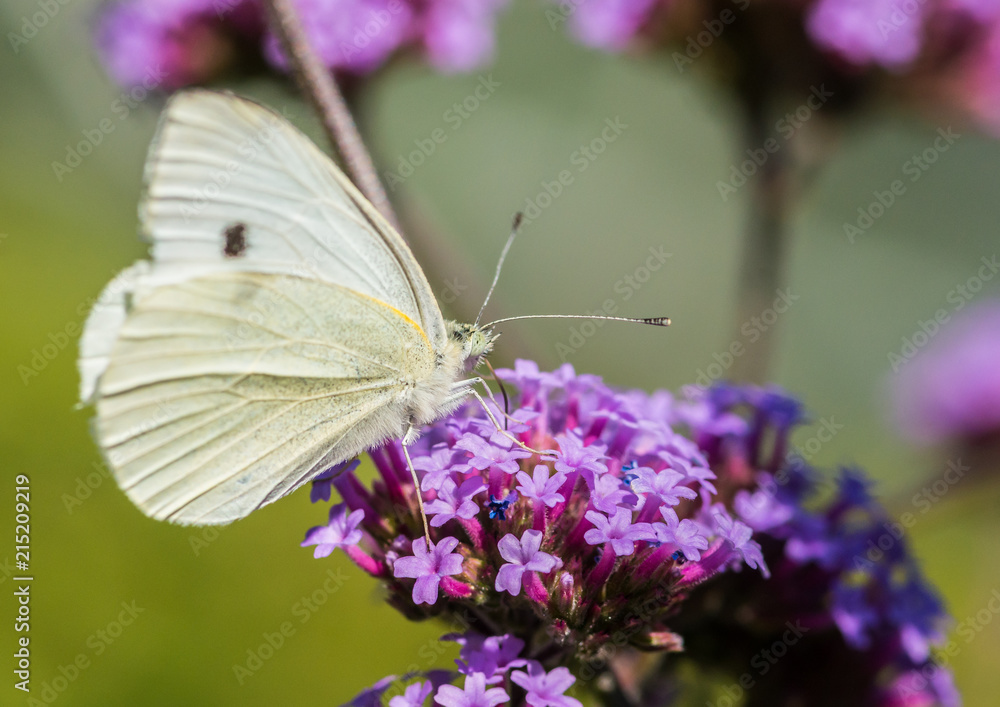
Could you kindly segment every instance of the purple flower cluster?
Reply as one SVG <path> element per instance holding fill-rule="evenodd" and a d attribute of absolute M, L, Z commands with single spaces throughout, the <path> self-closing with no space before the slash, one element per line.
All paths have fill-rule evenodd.
<path fill-rule="evenodd" d="M 311 529 L 302 545 L 315 545 L 317 557 L 340 547 L 364 570 L 386 582 L 390 602 L 411 619 L 440 616 L 463 624 L 459 685 L 416 683 L 392 699 L 390 707 L 416 707 L 433 694 L 435 702 L 450 707 L 489 706 L 522 699 L 535 707 L 574 707 L 579 703 L 563 694 L 577 675 L 592 689 L 611 649 L 660 650 L 667 657 L 682 650 L 707 668 L 722 655 L 743 650 L 752 657 L 770 626 L 802 625 L 813 670 L 833 670 L 817 652 L 835 650 L 812 636 L 839 636 L 835 649 L 864 666 L 865 683 L 849 682 L 843 704 L 956 706 L 948 672 L 932 662 L 931 644 L 941 638 L 942 607 L 908 554 L 902 536 L 883 541 L 885 515 L 858 472 L 844 472 L 832 500 L 817 508 L 815 476 L 801 464 L 788 462 L 788 436 L 805 417 L 801 405 L 777 389 L 721 387 L 688 390 L 685 399 L 612 390 L 594 376 L 577 375 L 569 365 L 547 374 L 528 361 L 498 374 L 520 392 L 509 433 L 541 455 L 521 449 L 496 430 L 478 405 L 469 405 L 427 429 L 411 450 L 432 524 L 430 544 L 423 537 L 415 491 L 398 442 L 370 453 L 379 475 L 368 489 L 348 464 L 317 482 L 335 487 L 344 501 L 332 507 L 329 524 Z M 898 701 L 907 689 L 920 699 Z M 733 633 L 718 630 L 728 620 Z"/>
<path fill-rule="evenodd" d="M 777 74 L 786 74 L 795 85 L 783 87 L 805 92 L 813 79 L 834 85 L 838 98 L 854 97 L 884 78 L 912 80 L 911 92 L 936 99 L 949 107 L 956 103 L 994 132 L 1000 132 L 1000 3 L 995 0 L 777 0 L 767 3 L 744 0 L 713 4 L 699 0 L 589 0 L 584 3 L 549 0 L 557 6 L 546 11 L 552 27 L 566 23 L 571 33 L 582 43 L 612 52 L 658 44 L 666 45 L 678 70 L 683 72 L 719 46 L 725 49 L 714 54 L 726 63 L 721 74 L 734 77 L 733 60 L 753 71 L 766 68 L 773 83 Z"/>
<path fill-rule="evenodd" d="M 430 427 L 410 449 L 431 527 L 431 545 L 424 539 L 411 478 L 398 443 L 391 443 L 371 454 L 381 477 L 367 490 L 349 466 L 320 478 L 323 488 L 332 483 L 344 501 L 332 509 L 329 523 L 310 530 L 303 545 L 315 545 L 319 557 L 340 546 L 362 569 L 388 581 L 392 603 L 414 618 L 473 607 L 493 613 L 498 626 L 513 612 L 532 617 L 538 628 L 550 634 L 555 648 L 583 660 L 594 655 L 622 625 L 637 644 L 665 630 L 663 622 L 690 587 L 718 573 L 748 565 L 767 575 L 767 567 L 750 528 L 714 499 L 713 473 L 693 443 L 671 430 L 668 418 L 637 395 L 617 393 L 592 376 L 577 376 L 569 365 L 553 373 L 540 373 L 535 365 L 521 361 L 515 370 L 499 374 L 521 391 L 520 407 L 513 412 L 510 433 L 528 447 L 545 452 L 533 455 L 496 430 L 477 403 L 468 405 L 457 414 Z"/>
<path fill-rule="evenodd" d="M 288 65 L 277 40 L 267 29 L 261 0 L 123 0 L 108 6 L 99 18 L 97 33 L 98 48 L 112 76 L 122 85 L 151 87 L 150 76 L 158 87 L 168 90 L 211 80 L 230 67 L 245 69 L 261 58 L 283 71 Z M 357 74 L 370 73 L 405 48 L 419 48 L 434 67 L 444 72 L 468 71 L 487 62 L 493 54 L 495 17 L 507 0 L 292 0 L 314 48 L 329 68 Z"/>
<path fill-rule="evenodd" d="M 449 634 L 442 639 L 456 642 L 461 646 L 457 672 L 437 670 L 428 673 L 407 675 L 397 680 L 396 676 L 389 676 L 358 695 L 348 704 L 352 707 L 374 707 L 388 699 L 388 707 L 422 707 L 432 694 L 434 703 L 446 707 L 491 707 L 511 701 L 510 693 L 513 687 L 520 688 L 524 702 L 533 707 L 583 707 L 580 701 L 564 694 L 577 680 L 566 667 L 557 667 L 547 672 L 539 661 L 521 657 L 526 643 L 513 635 L 489 636 L 468 632 L 464 634 Z M 452 683 L 461 681 L 461 687 Z"/>
<path fill-rule="evenodd" d="M 741 616 L 755 615 L 756 631 L 771 623 L 777 632 L 792 624 L 809 635 L 808 643 L 822 643 L 838 633 L 842 640 L 826 651 L 821 665 L 810 661 L 816 657 L 802 649 L 803 661 L 786 660 L 772 676 L 776 692 L 788 698 L 806 674 L 815 686 L 823 684 L 823 673 L 851 663 L 854 676 L 863 676 L 859 686 L 848 683 L 823 688 L 829 704 L 868 704 L 884 707 L 927 705 L 955 707 L 961 703 L 949 671 L 933 658 L 932 647 L 943 640 L 949 617 L 908 550 L 903 529 L 870 494 L 870 483 L 859 469 L 842 469 L 831 491 L 821 488 L 821 477 L 796 458 L 784 459 L 786 430 L 800 418 L 795 402 L 770 389 L 721 387 L 695 395 L 697 403 L 685 412 L 701 445 L 713 450 L 710 457 L 719 476 L 719 496 L 730 499 L 739 517 L 753 530 L 774 573 L 769 581 L 737 576 L 724 591 L 739 599 L 728 611 L 738 635 Z M 700 599 L 696 592 L 689 599 L 684 627 L 674 626 L 683 635 L 699 630 L 696 606 Z M 736 482 L 748 466 L 756 470 L 754 483 Z M 757 641 L 746 648 L 751 656 L 762 644 Z M 773 449 L 763 441 L 775 433 Z M 733 418 L 746 421 L 741 430 Z M 713 583 L 715 593 L 724 590 Z M 788 677 L 797 672 L 799 680 Z"/>

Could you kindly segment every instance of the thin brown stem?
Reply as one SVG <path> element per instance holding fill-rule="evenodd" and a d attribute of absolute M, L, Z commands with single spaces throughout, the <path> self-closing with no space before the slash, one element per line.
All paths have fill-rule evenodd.
<path fill-rule="evenodd" d="M 737 305 L 736 341 L 742 341 L 744 328 L 753 325 L 773 305 L 786 278 L 785 268 L 789 246 L 788 222 L 794 198 L 794 166 L 790 146 L 769 157 L 757 174 L 747 179 L 751 194 L 740 268 Z M 769 378 L 778 328 L 772 323 L 768 326 L 757 326 L 758 337 L 735 362 L 731 376 L 735 381 L 762 384 Z M 746 123 L 745 144 L 752 150 L 759 149 L 770 136 L 768 130 L 771 125 L 764 112 L 751 111 Z"/>
<path fill-rule="evenodd" d="M 320 117 L 326 134 L 341 156 L 349 175 L 360 190 L 383 216 L 398 229 L 398 221 L 376 171 L 373 161 L 364 144 L 351 113 L 332 73 L 322 62 L 310 43 L 301 21 L 290 0 L 264 0 L 272 28 L 280 40 L 298 82 Z"/>

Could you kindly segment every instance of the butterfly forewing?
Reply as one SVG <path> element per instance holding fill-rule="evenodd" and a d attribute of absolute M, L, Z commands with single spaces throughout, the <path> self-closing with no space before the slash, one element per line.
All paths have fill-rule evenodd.
<path fill-rule="evenodd" d="M 408 422 L 405 394 L 430 376 L 438 353 L 447 342 L 443 318 L 424 275 L 404 242 L 324 154 L 277 113 L 229 94 L 193 90 L 175 95 L 169 102 L 146 166 L 146 194 L 139 210 L 144 236 L 152 242 L 153 261 L 136 263 L 108 286 L 88 319 L 81 342 L 81 395 L 97 403 L 96 435 L 120 484 L 146 514 L 183 523 L 225 523 L 288 493 L 325 468 L 403 432 Z"/>

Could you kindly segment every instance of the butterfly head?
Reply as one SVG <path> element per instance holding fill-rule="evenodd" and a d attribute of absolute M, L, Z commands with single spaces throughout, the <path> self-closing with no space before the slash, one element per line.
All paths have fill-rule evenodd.
<path fill-rule="evenodd" d="M 462 349 L 462 357 L 469 368 L 475 368 L 479 363 L 481 358 L 490 352 L 498 335 L 494 335 L 491 329 L 479 325 L 455 322 L 448 322 L 450 336 Z"/>

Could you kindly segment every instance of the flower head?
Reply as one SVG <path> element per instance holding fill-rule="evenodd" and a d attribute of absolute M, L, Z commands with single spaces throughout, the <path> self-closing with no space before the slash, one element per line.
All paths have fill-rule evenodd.
<path fill-rule="evenodd" d="M 260 63 L 261 59 L 284 71 L 289 65 L 277 38 L 268 31 L 262 4 L 256 0 L 123 0 L 110 4 L 98 18 L 96 42 L 109 72 L 119 83 L 131 88 L 172 90 L 189 85 L 206 83 L 231 70 Z M 488 62 L 494 52 L 494 20 L 507 0 L 292 0 L 311 44 L 327 68 L 363 75 L 383 66 L 395 53 L 412 48 L 423 52 L 434 67 L 443 72 L 469 71 Z"/>
<path fill-rule="evenodd" d="M 793 637 L 804 642 L 794 655 L 816 656 L 803 664 L 788 659 L 799 673 L 841 664 L 855 676 L 827 701 L 832 704 L 890 704 L 886 691 L 913 687 L 912 673 L 931 674 L 930 647 L 940 639 L 943 610 L 900 538 L 879 546 L 887 517 L 859 470 L 843 470 L 830 494 L 817 503 L 817 473 L 788 452 L 791 432 L 804 417 L 798 401 L 777 389 L 728 386 L 690 391 L 685 399 L 615 391 L 593 376 L 575 376 L 570 366 L 545 374 L 523 363 L 514 371 L 499 371 L 506 383 L 524 390 L 512 414 L 527 422 L 512 433 L 527 446 L 551 452 L 538 455 L 507 444 L 474 403 L 430 427 L 411 446 L 419 482 L 433 477 L 437 488 L 416 489 L 397 442 L 370 452 L 380 477 L 368 488 L 350 471 L 332 481 L 347 505 L 334 511 L 339 534 L 323 537 L 340 543 L 360 532 L 367 555 L 354 545 L 344 548 L 353 561 L 387 584 L 390 602 L 412 620 L 442 615 L 473 624 L 457 640 L 462 647 L 458 670 L 464 685 L 433 683 L 439 705 L 494 705 L 509 698 L 500 684 L 516 684 L 532 707 L 579 707 L 564 691 L 573 681 L 565 665 L 602 666 L 607 644 L 627 626 L 627 643 L 645 650 L 688 651 L 689 659 L 709 666 L 746 664 L 761 647 Z M 921 704 L 951 707 L 946 671 L 920 693 Z M 420 492 L 434 521 L 428 546 L 415 499 Z M 754 694 L 767 703 L 780 683 L 761 681 Z M 829 690 L 829 682 L 806 680 L 804 689 Z M 423 686 L 399 697 L 425 700 Z M 731 636 L 754 636 L 749 643 Z"/>
<path fill-rule="evenodd" d="M 319 558 L 329 556 L 336 548 L 355 545 L 361 540 L 363 533 L 358 528 L 365 515 L 364 511 L 360 509 L 348 513 L 347 504 L 341 503 L 331 507 L 327 525 L 313 527 L 307 533 L 301 545 L 303 547 L 315 545 L 314 557 Z"/>
<path fill-rule="evenodd" d="M 444 480 L 439 488 L 437 498 L 426 506 L 426 514 L 435 516 L 430 522 L 432 526 L 438 527 L 454 518 L 470 519 L 475 517 L 480 509 L 477 503 L 471 500 L 475 496 L 480 493 L 486 488 L 486 484 L 481 478 L 473 477 L 462 482 L 461 486 L 457 486 L 453 480 L 449 479 Z"/>
<path fill-rule="evenodd" d="M 533 662 L 528 666 L 528 671 L 512 671 L 511 680 L 527 692 L 526 701 L 534 707 L 582 707 L 582 703 L 578 700 L 564 695 L 565 691 L 575 683 L 576 679 L 566 667 L 558 667 L 546 673 L 539 663 Z"/>
<path fill-rule="evenodd" d="M 500 569 L 497 575 L 495 586 L 498 591 L 505 591 L 515 596 L 519 594 L 525 573 L 537 572 L 548 573 L 556 567 L 557 559 L 550 554 L 541 551 L 542 533 L 535 530 L 526 530 L 520 540 L 510 532 L 499 541 L 498 548 L 500 554 L 506 562 Z"/>
<path fill-rule="evenodd" d="M 435 702 L 445 707 L 493 707 L 510 699 L 507 693 L 504 689 L 497 687 L 487 689 L 485 677 L 480 673 L 474 673 L 465 677 L 464 690 L 452 685 L 443 685 L 439 687 L 435 697 Z"/>
<path fill-rule="evenodd" d="M 552 507 L 561 502 L 565 502 L 565 497 L 558 492 L 565 482 L 567 477 L 566 472 L 558 472 L 550 478 L 550 468 L 545 465 L 539 465 L 535 467 L 532 477 L 523 471 L 518 472 L 517 479 L 520 485 L 516 488 L 522 496 L 539 502 L 548 507 Z"/>
<path fill-rule="evenodd" d="M 618 508 L 610 520 L 603 512 L 591 511 L 586 514 L 586 518 L 594 524 L 594 528 L 587 531 L 584 535 L 585 540 L 592 545 L 608 543 L 616 556 L 627 556 L 635 553 L 635 543 L 641 541 L 649 541 L 655 539 L 655 533 L 652 526 L 648 523 L 632 523 L 632 512 L 625 508 Z"/>
<path fill-rule="evenodd" d="M 418 538 L 412 541 L 413 556 L 398 558 L 393 565 L 394 576 L 400 578 L 416 578 L 411 595 L 416 604 L 434 604 L 438 598 L 438 588 L 443 577 L 461 574 L 463 559 L 461 554 L 452 552 L 458 545 L 458 539 L 451 537 L 446 537 L 436 544 L 430 543 L 429 549 L 424 538 Z"/>

